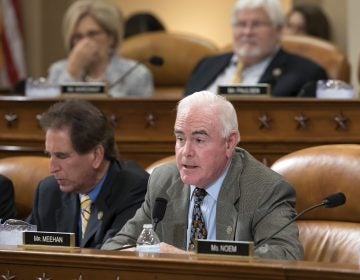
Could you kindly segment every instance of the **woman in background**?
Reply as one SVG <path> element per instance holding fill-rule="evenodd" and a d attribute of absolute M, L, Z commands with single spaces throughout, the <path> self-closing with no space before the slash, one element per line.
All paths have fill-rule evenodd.
<path fill-rule="evenodd" d="M 53 83 L 80 82 L 106 82 L 110 95 L 115 97 L 122 96 L 150 96 L 153 92 L 153 82 L 151 73 L 145 66 L 134 61 L 120 57 L 117 51 L 120 42 L 123 36 L 123 19 L 121 13 L 116 5 L 107 1 L 95 0 L 80 0 L 73 3 L 68 9 L 63 20 L 63 33 L 66 49 L 69 53 L 67 59 L 59 61 L 50 66 L 48 80 Z"/>
<path fill-rule="evenodd" d="M 300 5 L 294 7 L 288 14 L 286 19 L 286 23 L 284 29 L 284 34 L 297 35 L 306 35 L 315 36 L 325 40 L 331 40 L 331 29 L 328 18 L 324 12 L 319 6 L 311 5 Z"/>

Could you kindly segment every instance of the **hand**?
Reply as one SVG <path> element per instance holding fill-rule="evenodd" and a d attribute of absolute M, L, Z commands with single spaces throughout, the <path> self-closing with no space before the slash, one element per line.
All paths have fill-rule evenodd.
<path fill-rule="evenodd" d="M 67 69 L 69 73 L 72 77 L 76 79 L 80 79 L 83 74 L 87 72 L 87 69 L 99 59 L 99 48 L 97 44 L 94 40 L 88 38 L 84 38 L 75 44 L 69 55 L 68 60 L 68 64 Z"/>

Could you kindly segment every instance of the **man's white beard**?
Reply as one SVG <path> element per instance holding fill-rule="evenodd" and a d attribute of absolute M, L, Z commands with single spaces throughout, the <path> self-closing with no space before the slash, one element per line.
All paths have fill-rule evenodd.
<path fill-rule="evenodd" d="M 240 48 L 236 48 L 235 51 L 236 55 L 241 58 L 254 58 L 259 57 L 262 53 L 262 51 L 260 47 L 254 47 L 250 49 L 246 47 L 238 47 Z"/>

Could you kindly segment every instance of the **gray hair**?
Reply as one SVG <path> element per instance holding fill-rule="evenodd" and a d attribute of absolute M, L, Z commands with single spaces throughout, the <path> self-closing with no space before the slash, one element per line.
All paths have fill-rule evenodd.
<path fill-rule="evenodd" d="M 285 18 L 280 2 L 277 0 L 238 0 L 235 4 L 232 13 L 231 21 L 233 25 L 236 21 L 236 16 L 237 12 L 247 9 L 263 8 L 268 15 L 271 21 L 275 27 L 282 27 L 284 24 Z"/>
<path fill-rule="evenodd" d="M 219 129 L 222 136 L 225 137 L 229 136 L 231 133 L 235 131 L 237 135 L 237 142 L 241 141 L 240 140 L 240 134 L 239 132 L 237 115 L 234 107 L 231 102 L 230 102 L 220 95 L 217 95 L 209 91 L 199 91 L 201 92 L 196 92 L 186 97 L 179 101 L 177 108 L 177 116 L 187 113 L 192 107 L 208 108 L 212 107 L 217 109 L 218 116 L 221 127 Z"/>
<path fill-rule="evenodd" d="M 88 16 L 92 17 L 110 37 L 112 37 L 114 41 L 112 47 L 115 51 L 123 37 L 124 29 L 124 22 L 122 14 L 118 7 L 113 3 L 109 1 L 99 0 L 78 0 L 73 3 L 67 10 L 63 19 L 63 30 L 64 42 L 66 50 L 69 51 L 71 50 L 72 46 L 73 37 L 75 29 L 78 23 L 83 17 Z"/>

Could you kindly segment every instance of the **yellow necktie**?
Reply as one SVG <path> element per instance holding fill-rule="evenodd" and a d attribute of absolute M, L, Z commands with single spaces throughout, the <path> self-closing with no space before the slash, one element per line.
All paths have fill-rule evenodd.
<path fill-rule="evenodd" d="M 82 232 L 82 238 L 84 238 L 84 236 L 88 222 L 90 217 L 91 209 L 91 204 L 92 202 L 89 196 L 87 195 L 83 195 L 80 200 L 81 204 L 81 214 Z"/>
<path fill-rule="evenodd" d="M 232 84 L 240 84 L 242 79 L 242 74 L 243 66 L 244 66 L 242 62 L 240 61 L 238 61 L 236 65 L 236 69 L 232 80 Z"/>

